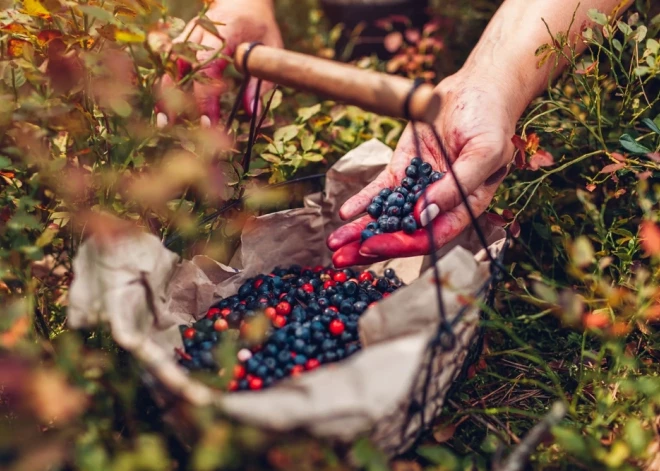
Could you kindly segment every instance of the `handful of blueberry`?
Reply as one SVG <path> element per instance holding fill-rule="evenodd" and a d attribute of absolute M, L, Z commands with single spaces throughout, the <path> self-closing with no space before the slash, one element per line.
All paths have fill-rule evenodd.
<path fill-rule="evenodd" d="M 443 178 L 446 173 L 434 171 L 429 163 L 423 162 L 421 158 L 416 157 L 411 160 L 411 164 L 406 169 L 406 177 L 402 179 L 401 184 L 393 189 L 385 188 L 375 197 L 367 208 L 367 212 L 375 221 L 368 223 L 366 227 L 361 234 L 362 242 L 377 234 L 396 232 L 402 230 L 409 235 L 418 229 L 417 222 L 412 214 L 415 204 L 429 185 Z"/>
<path fill-rule="evenodd" d="M 263 389 L 288 376 L 296 375 L 324 364 L 342 360 L 359 350 L 358 318 L 374 303 L 388 296 L 403 284 L 392 269 L 385 270 L 384 277 L 378 277 L 371 271 L 357 272 L 351 269 L 337 270 L 326 267 L 302 267 L 295 265 L 287 269 L 277 268 L 271 273 L 248 279 L 239 289 L 237 294 L 221 300 L 210 308 L 205 317 L 189 326 L 180 326 L 185 350 L 177 350 L 180 364 L 191 370 L 220 371 L 221 367 L 211 351 L 227 335 L 237 336 L 241 347 L 229 386 L 230 391 Z M 244 339 L 252 321 L 261 311 L 270 321 L 270 331 L 262 345 L 250 345 Z"/>

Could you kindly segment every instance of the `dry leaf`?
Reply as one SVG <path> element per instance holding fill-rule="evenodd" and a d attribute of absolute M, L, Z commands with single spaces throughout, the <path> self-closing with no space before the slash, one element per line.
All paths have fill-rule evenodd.
<path fill-rule="evenodd" d="M 530 157 L 529 162 L 529 168 L 532 170 L 537 170 L 542 167 L 546 167 L 554 165 L 554 159 L 552 155 L 548 152 L 544 150 L 540 149 L 534 154 Z"/>
<path fill-rule="evenodd" d="M 626 165 L 625 163 L 616 163 L 614 164 L 610 164 L 602 168 L 599 173 L 612 173 L 617 171 L 627 166 Z"/>
<path fill-rule="evenodd" d="M 641 244 L 647 254 L 651 255 L 660 256 L 660 227 L 656 224 L 648 220 L 642 222 L 640 228 L 640 236 Z"/>

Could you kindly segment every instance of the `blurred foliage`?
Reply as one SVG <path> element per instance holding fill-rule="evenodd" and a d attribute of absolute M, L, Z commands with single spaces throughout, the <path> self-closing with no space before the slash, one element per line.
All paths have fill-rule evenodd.
<path fill-rule="evenodd" d="M 201 27 L 214 31 L 203 4 L 172 2 L 177 16 L 155 0 L 87 2 L 25 0 L 18 3 L 4 2 L 0 20 L 0 289 L 0 461 L 13 470 L 280 469 L 489 469 L 499 449 L 514 446 L 557 398 L 569 405 L 569 416 L 531 458 L 535 469 L 638 469 L 660 451 L 657 414 L 660 407 L 657 322 L 660 317 L 660 193 L 659 16 L 642 0 L 619 23 L 593 11 L 598 26 L 581 33 L 589 52 L 577 58 L 561 33 L 538 51 L 537 61 L 548 61 L 562 53 L 570 67 L 557 84 L 530 106 L 515 138 L 518 169 L 510 175 L 495 199 L 492 216 L 518 236 L 508 259 L 508 274 L 485 321 L 487 340 L 482 356 L 470 369 L 430 436 L 409 454 L 389 464 L 366 442 L 360 441 L 350 450 L 333 448 L 301 435 L 272 435 L 230 422 L 216 413 L 151 394 L 149 378 L 133 359 L 114 345 L 106 331 L 73 332 L 66 329 L 67 289 L 72 279 L 71 260 L 82 240 L 96 232 L 112 238 L 133 227 L 156 234 L 185 256 L 202 253 L 224 262 L 231 258 L 244 220 L 250 215 L 298 205 L 305 194 L 320 188 L 318 179 L 287 185 L 276 198 L 263 187 L 321 173 L 349 149 L 375 136 L 393 147 L 404 123 L 286 89 L 278 89 L 263 98 L 268 108 L 245 173 L 243 164 L 250 122 L 241 111 L 227 135 L 219 129 L 202 129 L 187 97 L 194 82 L 203 82 L 196 56 L 201 46 L 171 41 L 195 14 Z M 440 13 L 422 30 L 390 35 L 386 44 L 396 55 L 388 62 L 368 56 L 357 61 L 358 66 L 437 80 L 457 70 L 500 1 L 436 1 Z M 341 25 L 330 25 L 312 1 L 283 0 L 276 2 L 288 47 L 326 57 L 341 55 L 334 47 Z M 157 129 L 153 110 L 158 100 L 165 100 L 183 116 L 173 127 Z M 222 110 L 227 117 L 241 80 L 230 70 Z M 166 73 L 180 81 L 181 91 L 159 97 L 157 84 Z M 191 62 L 191 73 L 178 79 L 174 55 Z"/>

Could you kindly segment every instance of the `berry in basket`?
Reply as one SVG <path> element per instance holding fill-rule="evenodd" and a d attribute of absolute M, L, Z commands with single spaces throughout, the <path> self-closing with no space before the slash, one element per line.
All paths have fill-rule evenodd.
<path fill-rule="evenodd" d="M 255 276 L 243 283 L 236 294 L 220 301 L 210 308 L 205 317 L 189 326 L 181 326 L 184 350 L 179 352 L 180 364 L 191 370 L 219 371 L 221 368 L 213 354 L 214 347 L 227 335 L 237 336 L 241 348 L 229 387 L 230 391 L 255 390 L 269 387 L 281 379 L 314 369 L 324 364 L 339 361 L 359 351 L 358 320 L 370 305 L 389 295 L 404 284 L 392 269 L 385 270 L 383 278 L 370 271 L 357 272 L 351 269 L 340 270 L 319 266 L 313 268 L 294 265 L 287 269 L 277 268 L 268 274 Z M 262 313 L 270 320 L 270 328 L 265 341 L 258 345 L 252 345 L 244 339 L 252 321 Z"/>

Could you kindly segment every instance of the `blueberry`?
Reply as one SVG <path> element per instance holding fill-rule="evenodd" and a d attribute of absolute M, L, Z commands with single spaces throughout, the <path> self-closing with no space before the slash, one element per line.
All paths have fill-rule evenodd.
<path fill-rule="evenodd" d="M 340 305 L 344 300 L 344 296 L 340 294 L 336 294 L 331 298 L 331 302 L 333 306 L 339 307 Z"/>
<path fill-rule="evenodd" d="M 367 212 L 370 216 L 374 218 L 378 218 L 381 214 L 383 210 L 383 206 L 378 204 L 373 204 L 373 203 L 368 206 L 367 211 Z"/>
<path fill-rule="evenodd" d="M 347 356 L 349 356 L 357 352 L 360 348 L 358 344 L 352 344 L 348 346 L 347 345 L 346 352 Z"/>
<path fill-rule="evenodd" d="M 252 282 L 246 282 L 239 288 L 238 292 L 238 296 L 242 299 L 246 298 L 251 292 L 252 290 Z"/>
<path fill-rule="evenodd" d="M 377 222 L 378 224 L 379 229 L 385 229 L 387 226 L 387 222 L 388 216 L 386 215 L 381 215 L 383 216 L 379 217 Z"/>
<path fill-rule="evenodd" d="M 257 369 L 258 369 L 260 365 L 258 360 L 255 357 L 249 358 L 245 364 L 246 371 L 251 374 L 255 373 Z"/>
<path fill-rule="evenodd" d="M 384 199 L 387 199 L 392 192 L 389 188 L 384 188 L 379 192 L 379 196 Z"/>
<path fill-rule="evenodd" d="M 388 197 L 387 201 L 390 206 L 397 206 L 401 207 L 405 203 L 405 199 L 404 195 L 398 192 L 394 192 Z"/>
<path fill-rule="evenodd" d="M 416 201 L 415 193 L 410 192 L 407 196 L 406 199 L 406 203 L 414 204 Z"/>
<path fill-rule="evenodd" d="M 428 177 L 424 176 L 422 176 L 417 180 L 417 184 L 423 187 L 424 188 L 428 185 L 430 181 Z"/>
<path fill-rule="evenodd" d="M 268 375 L 268 369 L 266 365 L 265 364 L 261 364 L 256 370 L 255 375 L 261 378 L 263 378 Z"/>
<path fill-rule="evenodd" d="M 394 189 L 395 192 L 400 193 L 404 196 L 404 199 L 408 194 L 409 192 L 410 191 L 402 186 L 399 186 Z"/>
<path fill-rule="evenodd" d="M 212 368 L 216 366 L 215 361 L 211 352 L 209 351 L 202 351 L 200 354 L 200 361 L 203 366 L 210 368 Z"/>
<path fill-rule="evenodd" d="M 369 222 L 366 226 L 365 229 L 372 231 L 375 231 L 378 227 L 378 223 L 374 221 L 371 221 L 373 222 Z"/>
<path fill-rule="evenodd" d="M 326 293 L 325 297 L 331 298 L 333 295 L 337 294 L 337 291 L 335 287 L 330 287 L 326 289 Z"/>
<path fill-rule="evenodd" d="M 399 218 L 395 216 L 392 216 L 388 218 L 387 228 L 388 232 L 395 232 L 399 230 L 400 228 L 400 222 L 401 224 L 400 218 Z"/>
<path fill-rule="evenodd" d="M 328 307 L 329 305 L 329 301 L 327 297 L 323 296 L 322 296 L 317 299 L 317 303 L 321 309 L 322 310 Z"/>
<path fill-rule="evenodd" d="M 414 198 L 414 202 L 415 202 L 420 198 L 421 198 L 424 192 L 422 191 L 418 191 L 420 192 L 415 193 Z"/>
<path fill-rule="evenodd" d="M 283 370 L 279 368 L 276 368 L 274 371 L 274 376 L 276 379 L 280 379 L 284 378 L 285 374 Z"/>
<path fill-rule="evenodd" d="M 388 216 L 395 216 L 397 217 L 401 216 L 402 210 L 402 208 L 398 206 L 392 206 L 388 208 L 387 213 Z"/>
<path fill-rule="evenodd" d="M 384 273 L 385 278 L 392 279 L 396 276 L 395 272 L 393 269 L 389 268 L 385 270 Z"/>
<path fill-rule="evenodd" d="M 249 388 L 249 384 L 247 380 L 248 379 L 244 379 L 240 381 L 239 382 L 239 390 L 246 390 Z"/>
<path fill-rule="evenodd" d="M 325 328 L 321 322 L 315 321 L 310 324 L 310 327 L 313 332 L 323 331 L 326 329 Z"/>
<path fill-rule="evenodd" d="M 264 388 L 269 387 L 273 385 L 275 381 L 275 378 L 272 376 L 268 376 L 263 379 L 263 386 Z"/>
<path fill-rule="evenodd" d="M 270 339 L 272 340 L 275 345 L 277 345 L 281 346 L 285 344 L 287 339 L 286 331 L 281 330 L 276 332 L 272 335 Z"/>
<path fill-rule="evenodd" d="M 415 185 L 415 180 L 411 179 L 413 178 L 406 177 L 402 179 L 401 184 L 401 185 L 404 189 L 409 190 Z"/>
<path fill-rule="evenodd" d="M 358 322 L 351 320 L 345 323 L 346 332 L 357 333 L 358 329 Z"/>
<path fill-rule="evenodd" d="M 343 291 L 345 295 L 350 296 L 351 296 L 355 295 L 358 291 L 358 284 L 353 281 L 346 281 L 342 286 Z"/>
<path fill-rule="evenodd" d="M 404 217 L 410 215 L 413 211 L 414 208 L 413 203 L 409 202 L 406 202 L 403 207 L 402 210 L 402 214 Z"/>
<path fill-rule="evenodd" d="M 325 358 L 327 362 L 333 362 L 337 360 L 337 354 L 333 351 L 327 351 L 325 354 Z"/>
<path fill-rule="evenodd" d="M 378 291 L 374 289 L 370 289 L 368 293 L 369 295 L 370 301 L 379 301 L 381 298 L 382 300 L 382 294 Z"/>
<path fill-rule="evenodd" d="M 385 292 L 389 287 L 389 282 L 386 278 L 381 278 L 377 281 L 376 285 L 376 289 L 377 289 L 381 292 Z"/>
<path fill-rule="evenodd" d="M 384 233 L 384 230 L 380 228 L 375 231 L 374 230 L 374 235 L 379 235 Z"/>
<path fill-rule="evenodd" d="M 345 344 L 350 342 L 353 341 L 353 334 L 347 331 L 345 331 L 341 334 L 340 338 L 341 342 L 342 342 Z"/>
<path fill-rule="evenodd" d="M 431 165 L 427 162 L 423 162 L 419 167 L 419 171 L 421 175 L 425 176 L 429 176 L 432 172 L 433 170 Z"/>
<path fill-rule="evenodd" d="M 294 363 L 297 365 L 305 365 L 306 361 L 307 363 L 307 358 L 305 355 L 299 354 L 294 358 Z"/>
<path fill-rule="evenodd" d="M 346 357 L 346 353 L 345 349 L 341 348 L 338 348 L 336 352 L 338 359 L 340 360 Z"/>
<path fill-rule="evenodd" d="M 269 372 L 270 372 L 274 371 L 277 365 L 277 360 L 273 357 L 268 357 L 264 359 L 264 364 L 267 368 Z"/>
<path fill-rule="evenodd" d="M 294 333 L 294 335 L 298 338 L 302 339 L 307 342 L 310 338 L 311 334 L 309 327 L 302 326 L 302 327 L 297 328 Z"/>
<path fill-rule="evenodd" d="M 308 304 L 307 309 L 307 310 L 311 316 L 317 315 L 321 313 L 322 311 L 321 307 L 320 306 L 317 302 L 312 302 Z"/>
<path fill-rule="evenodd" d="M 353 311 L 358 313 L 362 313 L 366 310 L 368 305 L 365 301 L 358 301 L 353 304 Z"/>
<path fill-rule="evenodd" d="M 445 173 L 443 172 L 433 172 L 430 177 L 430 182 L 433 183 L 440 180 L 441 179 L 445 176 Z"/>
<path fill-rule="evenodd" d="M 385 202 L 383 198 L 379 196 L 377 196 L 372 199 L 371 203 L 374 204 L 384 205 L 384 201 Z"/>
<path fill-rule="evenodd" d="M 293 346 L 293 350 L 297 353 L 303 353 L 305 349 L 306 345 L 305 341 L 302 339 L 296 339 L 294 342 Z"/>
<path fill-rule="evenodd" d="M 187 339 L 183 341 L 184 348 L 187 350 L 191 348 L 195 345 L 195 342 L 193 340 Z M 184 327 L 186 327 L 185 325 Z"/>
<path fill-rule="evenodd" d="M 411 234 L 415 232 L 417 229 L 417 224 L 413 216 L 408 216 L 404 218 L 403 217 L 402 224 L 401 222 L 403 231 L 407 234 Z"/>
<path fill-rule="evenodd" d="M 318 349 L 315 345 L 310 344 L 306 346 L 304 352 L 303 352 L 306 356 L 311 357 L 315 355 Z"/>
<path fill-rule="evenodd" d="M 205 341 L 200 344 L 200 348 L 203 350 L 208 350 L 212 349 L 213 345 L 213 343 L 209 341 Z"/>
<path fill-rule="evenodd" d="M 421 158 L 420 157 L 416 157 L 411 160 L 411 165 L 413 165 L 419 167 L 423 162 Z"/>
<path fill-rule="evenodd" d="M 289 352 L 285 350 L 283 350 L 278 353 L 277 358 L 278 363 L 282 365 L 286 364 L 290 361 L 291 356 Z M 248 362 L 250 361 L 249 359 Z M 247 370 L 247 365 L 246 368 Z"/>
<path fill-rule="evenodd" d="M 321 344 L 325 339 L 325 326 L 323 331 L 317 331 L 312 334 L 312 341 L 316 343 L 317 344 Z"/>
<path fill-rule="evenodd" d="M 278 351 L 279 351 L 276 345 L 272 343 L 269 343 L 264 346 L 264 352 L 265 354 L 274 356 L 277 355 Z M 280 331 L 276 332 L 279 333 L 279 332 Z"/>
<path fill-rule="evenodd" d="M 331 351 L 336 348 L 336 341 L 331 339 L 328 339 L 324 340 L 321 346 L 322 350 L 327 353 L 327 352 Z"/>
<path fill-rule="evenodd" d="M 352 312 L 353 308 L 353 302 L 349 301 L 350 300 L 346 300 L 341 303 L 341 304 L 339 308 L 341 313 L 348 314 Z"/>
<path fill-rule="evenodd" d="M 415 165 L 411 165 L 406 168 L 405 172 L 407 177 L 413 179 L 418 177 L 418 169 Z"/>

